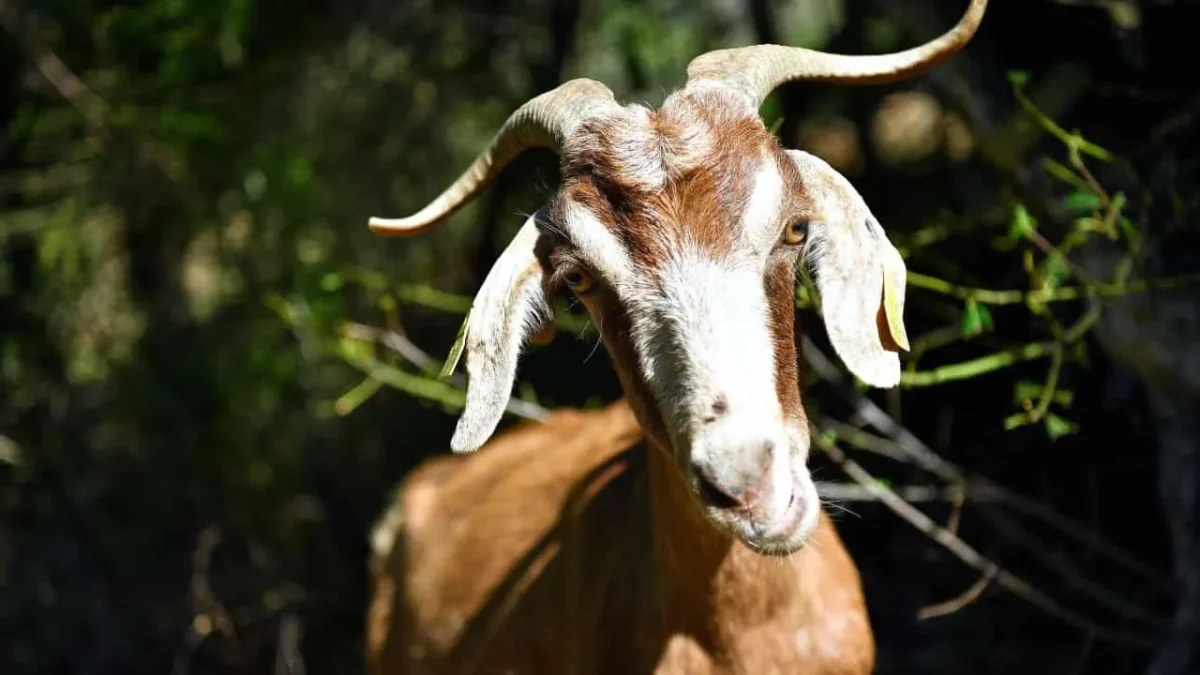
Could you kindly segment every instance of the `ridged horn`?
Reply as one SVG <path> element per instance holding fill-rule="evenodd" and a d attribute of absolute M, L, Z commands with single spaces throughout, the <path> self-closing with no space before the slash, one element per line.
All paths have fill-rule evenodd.
<path fill-rule="evenodd" d="M 687 86 L 703 81 L 718 82 L 746 94 L 758 107 L 774 89 L 787 82 L 798 80 L 809 80 L 848 84 L 882 84 L 901 80 L 915 76 L 951 57 L 969 42 L 980 25 L 988 0 L 972 0 L 958 24 L 940 36 L 921 45 L 894 53 L 878 55 L 842 55 L 801 48 L 768 44 L 711 51 L 693 59 L 687 67 Z"/>
<path fill-rule="evenodd" d="M 468 169 L 436 198 L 415 214 L 395 219 L 376 217 L 369 218 L 369 227 L 376 234 L 391 236 L 405 236 L 417 234 L 442 221 L 470 201 L 499 175 L 503 168 L 525 150 L 537 147 L 547 147 L 561 152 L 562 143 L 583 120 L 616 103 L 612 92 L 608 87 L 592 79 L 578 78 L 569 81 L 530 100 L 513 112 L 493 138 L 488 148 L 478 155 Z"/>

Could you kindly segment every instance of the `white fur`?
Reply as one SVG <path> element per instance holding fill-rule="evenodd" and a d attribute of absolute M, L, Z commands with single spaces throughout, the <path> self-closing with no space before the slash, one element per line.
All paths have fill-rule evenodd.
<path fill-rule="evenodd" d="M 806 256 L 808 265 L 815 272 L 825 326 L 835 351 L 856 377 L 872 386 L 890 389 L 900 380 L 900 364 L 898 355 L 884 347 L 876 322 L 876 314 L 881 306 L 884 274 L 892 275 L 898 291 L 903 291 L 905 270 L 903 259 L 889 241 L 862 198 L 845 177 L 815 155 L 789 149 L 787 154 L 804 176 L 814 212 L 820 215 L 810 226 Z"/>
<path fill-rule="evenodd" d="M 564 209 L 564 222 L 561 224 L 567 235 L 586 260 L 617 292 L 619 296 L 626 294 L 622 291 L 636 282 L 637 275 L 632 261 L 625 248 L 613 233 L 588 208 L 570 202 Z"/>
<path fill-rule="evenodd" d="M 766 154 L 752 184 L 752 191 L 743 215 L 740 234 L 743 241 L 749 245 L 750 249 L 760 255 L 765 261 L 765 255 L 779 238 L 781 228 L 784 224 L 781 220 L 781 211 L 784 188 L 783 177 L 772 156 Z"/>
<path fill-rule="evenodd" d="M 518 233 L 493 266 L 473 301 L 467 325 L 464 350 L 469 384 L 464 409 L 450 443 L 453 452 L 471 452 L 481 446 L 493 433 L 504 411 L 513 386 L 519 354 L 526 338 L 551 315 L 541 288 L 542 270 L 533 252 L 539 234 L 536 225 L 537 214 L 529 217 Z"/>

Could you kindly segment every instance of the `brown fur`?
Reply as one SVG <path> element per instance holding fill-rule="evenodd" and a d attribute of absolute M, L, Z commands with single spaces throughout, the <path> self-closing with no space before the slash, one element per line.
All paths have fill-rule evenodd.
<path fill-rule="evenodd" d="M 433 459 L 408 476 L 376 532 L 372 571 L 374 586 L 367 628 L 369 671 L 373 675 L 463 673 L 591 673 L 861 675 L 873 670 L 874 648 L 857 570 L 825 514 L 809 545 L 787 558 L 764 557 L 704 526 L 674 468 L 659 449 L 644 445 L 639 424 L 624 400 L 597 411 L 558 411 L 545 424 L 529 423 L 497 436 L 476 454 Z"/>

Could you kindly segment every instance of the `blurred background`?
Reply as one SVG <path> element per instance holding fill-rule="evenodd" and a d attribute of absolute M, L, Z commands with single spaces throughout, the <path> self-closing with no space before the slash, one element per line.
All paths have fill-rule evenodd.
<path fill-rule="evenodd" d="M 446 452 L 461 399 L 460 380 L 436 378 L 476 287 L 521 221 L 557 183 L 557 162 L 549 151 L 527 152 L 487 193 L 440 228 L 416 239 L 379 239 L 366 230 L 367 216 L 411 214 L 459 174 L 517 105 L 575 75 L 605 81 L 621 100 L 657 104 L 684 81 L 686 62 L 705 50 L 768 41 L 856 54 L 900 49 L 936 35 L 958 20 L 965 0 L 324 0 L 0 0 L 0 673 L 361 673 L 369 529 L 403 474 L 426 457 Z M 902 386 L 888 393 L 856 387 L 835 359 L 805 285 L 797 295 L 811 344 L 807 405 L 827 438 L 874 477 L 858 483 L 817 452 L 812 460 L 864 582 L 879 646 L 878 673 L 1200 673 L 1200 283 L 1196 232 L 1200 179 L 1200 15 L 1193 3 L 1143 0 L 993 0 L 977 37 L 950 63 L 908 84 L 850 89 L 817 84 L 785 85 L 762 111 L 785 144 L 815 151 L 852 179 L 906 258 L 910 273 L 906 318 L 913 345 Z M 515 394 L 529 409 L 600 405 L 621 395 L 603 349 L 577 308 L 563 307 L 559 337 L 524 357 Z M 950 551 L 872 496 L 888 488 L 957 539 Z"/>

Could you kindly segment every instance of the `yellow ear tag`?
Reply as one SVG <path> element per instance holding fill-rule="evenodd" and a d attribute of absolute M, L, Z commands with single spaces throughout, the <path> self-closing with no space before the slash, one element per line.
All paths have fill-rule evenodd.
<path fill-rule="evenodd" d="M 445 362 L 439 374 L 439 379 L 445 379 L 452 375 L 461 357 L 464 348 L 466 336 L 471 315 L 471 310 L 468 310 Z"/>
<path fill-rule="evenodd" d="M 903 275 L 898 275 L 885 268 L 883 276 L 883 311 L 885 318 L 887 331 L 893 343 L 905 352 L 910 351 L 910 346 L 903 319 L 904 289 Z M 901 276 L 898 281 L 896 276 Z"/>

